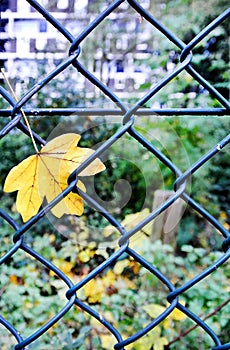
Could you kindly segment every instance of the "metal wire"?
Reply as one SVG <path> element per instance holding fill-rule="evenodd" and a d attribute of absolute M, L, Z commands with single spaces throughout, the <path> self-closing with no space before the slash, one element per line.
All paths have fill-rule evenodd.
<path fill-rule="evenodd" d="M 179 296 L 205 278 L 230 258 L 230 234 L 217 220 L 198 203 L 193 200 L 186 192 L 186 181 L 201 167 L 205 164 L 230 142 L 230 136 L 226 137 L 195 163 L 193 164 L 183 173 L 160 151 L 138 132 L 134 125 L 135 117 L 152 115 L 177 116 L 181 115 L 206 116 L 228 116 L 230 111 L 230 103 L 192 66 L 192 50 L 214 29 L 230 16 L 230 9 L 222 13 L 187 44 L 186 44 L 157 20 L 135 0 L 126 1 L 134 10 L 180 49 L 180 61 L 176 68 L 161 80 L 130 108 L 111 90 L 88 70 L 78 59 L 81 51 L 80 45 L 110 14 L 126 0 L 116 0 L 109 4 L 103 12 L 98 15 L 94 21 L 85 27 L 81 34 L 75 37 L 42 6 L 36 0 L 26 0 L 36 10 L 70 42 L 69 52 L 64 60 L 50 73 L 46 77 L 36 84 L 17 102 L 4 88 L 0 86 L 0 94 L 13 108 L 1 110 L 1 117 L 6 118 L 11 116 L 11 121 L 0 131 L 1 138 L 9 134 L 10 130 L 17 129 L 28 135 L 28 130 L 22 121 L 21 107 L 27 115 L 41 117 L 45 115 L 52 116 L 77 114 L 83 118 L 87 115 L 122 115 L 123 119 L 119 129 L 109 138 L 78 168 L 70 175 L 67 189 L 27 222 L 21 226 L 4 211 L 0 209 L 0 217 L 14 229 L 11 249 L 0 258 L 0 265 L 6 264 L 8 259 L 22 250 L 38 261 L 47 269 L 53 272 L 67 285 L 66 304 L 53 318 L 48 320 L 41 328 L 26 338 L 19 334 L 16 328 L 0 315 L 0 323 L 14 336 L 17 343 L 15 350 L 25 349 L 37 339 L 43 336 L 50 328 L 76 305 L 99 321 L 115 337 L 117 342 L 113 349 L 125 349 L 126 345 L 131 344 L 142 337 L 159 324 L 176 308 L 181 311 L 197 324 L 213 341 L 213 350 L 219 350 L 230 349 L 230 343 L 222 344 L 215 331 L 211 328 L 198 316 L 179 302 Z M 152 211 L 148 217 L 138 223 L 135 227 L 128 231 L 123 228 L 120 222 L 88 194 L 76 187 L 78 174 L 83 170 L 96 158 L 103 155 L 115 142 L 127 133 L 175 174 L 176 178 L 174 186 L 175 193 L 159 207 Z M 94 208 L 111 224 L 120 232 L 119 248 L 77 284 L 73 283 L 60 269 L 25 243 L 24 239 L 31 228 L 43 220 L 45 215 L 71 191 L 77 191 L 90 206 Z M 182 199 L 218 230 L 223 237 L 223 255 L 210 266 L 178 288 L 159 270 L 134 250 L 129 247 L 129 239 L 134 236 L 145 226 L 174 203 L 178 198 Z M 102 273 L 107 268 L 112 267 L 123 253 L 127 254 L 162 282 L 168 290 L 167 298 L 169 305 L 164 312 L 154 319 L 145 327 L 126 339 L 123 338 L 119 331 L 92 307 L 78 298 L 77 293 L 82 287 Z M 112 101 L 116 103 L 117 109 L 89 109 L 67 108 L 51 108 L 35 109 L 24 108 L 25 104 L 39 91 L 69 66 L 73 66 L 87 79 Z M 222 107 L 216 108 L 191 108 L 143 109 L 143 105 L 182 71 L 186 71 L 218 101 Z M 41 144 L 45 144 L 44 140 L 33 131 L 34 138 Z"/>

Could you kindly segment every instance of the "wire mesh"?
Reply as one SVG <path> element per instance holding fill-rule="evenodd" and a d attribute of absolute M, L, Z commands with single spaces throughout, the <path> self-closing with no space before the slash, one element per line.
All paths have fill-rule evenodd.
<path fill-rule="evenodd" d="M 20 225 L 7 213 L 1 209 L 0 214 L 3 220 L 15 230 L 11 248 L 0 260 L 2 266 L 7 265 L 8 259 L 15 255 L 20 251 L 24 251 L 39 262 L 47 269 L 57 275 L 67 286 L 66 305 L 36 331 L 26 338 L 18 332 L 14 325 L 8 322 L 4 317 L 0 315 L 0 322 L 14 337 L 17 343 L 15 350 L 25 349 L 36 340 L 40 338 L 47 332 L 65 315 L 76 306 L 98 320 L 116 339 L 115 350 L 123 349 L 147 334 L 159 324 L 176 309 L 180 310 L 208 335 L 213 341 L 213 350 L 230 349 L 230 342 L 223 344 L 212 328 L 196 314 L 182 304 L 179 300 L 184 293 L 204 279 L 226 262 L 230 256 L 230 235 L 226 228 L 198 203 L 192 199 L 186 191 L 186 183 L 202 166 L 206 164 L 230 142 L 229 134 L 207 153 L 183 172 L 145 137 L 139 133 L 134 124 L 135 119 L 140 115 L 160 115 L 177 116 L 182 115 L 211 116 L 229 116 L 229 103 L 192 65 L 193 49 L 213 30 L 229 17 L 230 9 L 223 12 L 190 41 L 187 45 L 156 19 L 136 1 L 131 0 L 127 2 L 137 13 L 179 48 L 180 52 L 180 61 L 174 70 L 163 78 L 133 105 L 129 107 L 111 90 L 95 76 L 80 62 L 81 44 L 113 11 L 126 1 L 122 0 L 116 0 L 111 3 L 77 36 L 73 35 L 40 4 L 33 0 L 28 0 L 29 4 L 44 17 L 49 24 L 57 29 L 70 44 L 70 48 L 64 60 L 50 73 L 37 83 L 17 102 L 4 88 L 0 87 L 1 96 L 12 106 L 11 110 L 4 109 L 0 112 L 3 118 L 12 117 L 1 131 L 1 139 L 13 130 L 17 129 L 29 136 L 29 131 L 22 118 L 21 108 L 28 115 L 46 116 L 59 115 L 67 116 L 76 113 L 83 118 L 87 115 L 122 115 L 122 121 L 118 130 L 104 142 L 100 146 L 87 160 L 70 175 L 67 188 L 57 198 L 40 210 L 38 214 L 33 217 L 24 224 Z M 120 138 L 127 134 L 138 142 L 175 175 L 174 194 L 161 205 L 152 211 L 149 215 L 130 230 L 126 231 L 119 221 L 88 194 L 82 191 L 77 186 L 78 175 L 97 157 L 102 156 Z M 87 203 L 97 211 L 112 225 L 120 232 L 119 247 L 104 261 L 91 271 L 79 283 L 74 283 L 64 272 L 24 242 L 28 232 L 35 227 L 37 223 L 42 221 L 47 213 L 71 191 L 79 193 Z M 133 237 L 142 229 L 173 204 L 179 197 L 184 201 L 219 231 L 223 238 L 223 254 L 218 260 L 178 288 L 173 283 L 167 276 L 134 250 L 129 247 L 129 239 Z M 90 281 L 96 278 L 108 267 L 113 268 L 114 264 L 125 253 L 131 257 L 163 283 L 168 291 L 167 297 L 168 307 L 147 325 L 127 338 L 123 337 L 113 323 L 107 320 L 91 306 L 81 300 L 77 293 Z M 72 108 L 60 109 L 31 109 L 24 107 L 31 98 L 41 90 L 53 79 L 72 65 L 81 74 L 94 85 L 118 107 L 118 109 L 98 109 L 92 110 Z M 202 86 L 221 104 L 222 108 L 187 108 L 143 109 L 143 105 L 183 71 L 185 71 Z M 46 143 L 39 135 L 33 132 L 35 140 L 42 144 Z M 4 148 L 1 155 L 4 156 Z"/>

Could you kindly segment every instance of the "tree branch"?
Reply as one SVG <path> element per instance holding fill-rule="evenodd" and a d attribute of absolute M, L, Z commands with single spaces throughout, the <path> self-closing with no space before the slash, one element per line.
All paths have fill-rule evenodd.
<path fill-rule="evenodd" d="M 184 332 L 181 333 L 175 338 L 167 344 L 167 348 L 174 343 L 178 341 L 182 338 L 184 337 L 199 326 L 197 323 L 189 328 Z M 203 320 L 204 321 L 211 317 L 215 315 L 226 305 L 230 302 L 230 298 L 229 297 L 226 301 L 221 304 L 211 312 L 204 317 Z"/>

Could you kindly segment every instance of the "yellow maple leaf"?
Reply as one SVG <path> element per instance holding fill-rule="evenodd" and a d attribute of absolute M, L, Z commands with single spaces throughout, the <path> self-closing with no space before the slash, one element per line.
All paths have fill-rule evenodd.
<path fill-rule="evenodd" d="M 49 142 L 36 154 L 28 157 L 15 167 L 11 169 L 5 181 L 4 188 L 4 192 L 9 192 L 18 191 L 17 195 L 16 204 L 17 209 L 22 217 L 24 222 L 28 220 L 37 213 L 45 197 L 49 203 L 59 195 L 68 185 L 67 181 L 70 174 L 94 152 L 92 149 L 76 147 L 80 139 L 80 135 L 70 133 L 56 137 Z M 64 214 L 71 214 L 82 215 L 84 208 L 83 200 L 78 194 L 71 192 L 50 210 L 56 217 L 60 217 Z M 78 175 L 81 176 L 91 176 L 105 169 L 104 164 L 97 158 Z M 77 185 L 81 190 L 85 191 L 85 185 L 79 180 Z"/>

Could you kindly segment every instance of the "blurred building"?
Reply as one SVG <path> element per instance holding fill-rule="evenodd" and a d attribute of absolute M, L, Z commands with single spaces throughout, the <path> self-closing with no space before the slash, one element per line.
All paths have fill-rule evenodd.
<path fill-rule="evenodd" d="M 82 44 L 82 51 L 80 59 L 88 69 L 114 91 L 123 96 L 128 97 L 142 85 L 149 82 L 149 71 L 143 63 L 153 52 L 150 27 L 135 11 L 128 13 L 129 4 L 125 2 L 101 24 L 101 30 L 95 30 Z M 18 75 L 23 79 L 27 77 L 38 77 L 38 66 L 55 66 L 67 57 L 70 44 L 66 38 L 61 34 L 36 11 L 26 0 L 3 0 L 0 4 L 1 9 L 0 42 L 0 65 L 5 68 L 9 75 L 13 77 Z M 76 37 L 105 7 L 105 1 L 87 0 L 42 0 L 38 2 L 44 7 Z M 89 95 L 94 96 L 94 85 L 84 86 L 88 83 L 83 78 L 78 80 L 79 89 L 86 87 Z M 141 4 L 147 9 L 150 5 L 150 0 L 143 0 Z"/>

